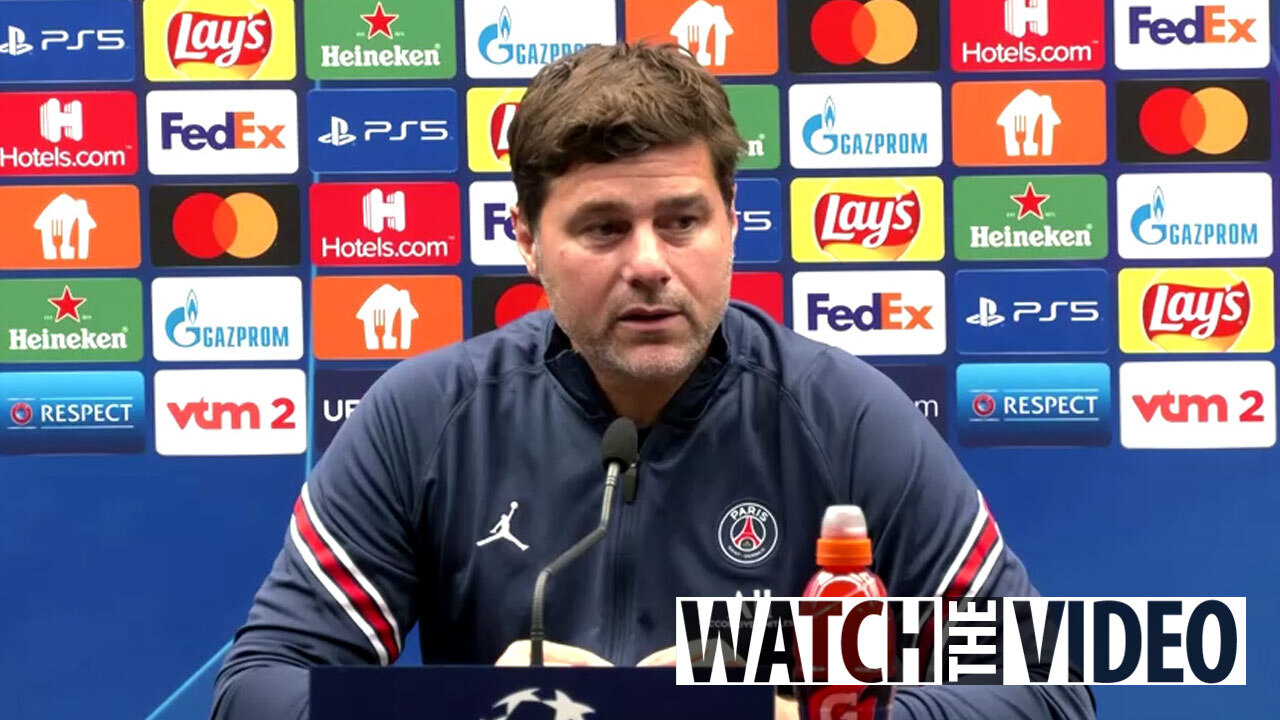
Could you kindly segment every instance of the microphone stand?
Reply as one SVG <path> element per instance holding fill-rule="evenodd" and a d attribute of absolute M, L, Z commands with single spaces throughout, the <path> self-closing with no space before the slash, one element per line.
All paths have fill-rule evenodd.
<path fill-rule="evenodd" d="M 546 585 L 551 575 L 557 572 L 575 560 L 605 535 L 611 511 L 612 499 L 616 487 L 622 464 L 616 461 L 610 463 L 608 468 L 599 524 L 594 530 L 563 553 L 539 573 L 536 580 L 532 602 L 531 643 L 531 667 L 543 667 L 543 642 L 545 635 L 543 613 Z"/>

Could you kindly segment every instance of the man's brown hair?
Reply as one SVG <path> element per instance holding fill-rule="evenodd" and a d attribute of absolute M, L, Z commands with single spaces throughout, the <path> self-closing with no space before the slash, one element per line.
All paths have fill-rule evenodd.
<path fill-rule="evenodd" d="M 727 208 L 733 197 L 734 175 L 740 154 L 747 148 L 730 113 L 727 97 L 719 82 L 686 50 L 676 45 L 620 44 L 591 46 L 547 65 L 532 79 L 507 134 L 519 208 L 530 228 L 535 230 L 552 180 L 582 163 L 602 163 L 639 154 L 656 147 L 702 140 L 709 146 L 716 181 Z"/>

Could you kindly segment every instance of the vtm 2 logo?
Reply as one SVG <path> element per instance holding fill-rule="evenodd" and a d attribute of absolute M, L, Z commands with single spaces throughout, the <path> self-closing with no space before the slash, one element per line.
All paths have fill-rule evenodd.
<path fill-rule="evenodd" d="M 1209 353 L 1270 352 L 1274 346 L 1274 279 L 1270 268 L 1220 268 L 1124 269 L 1119 274 L 1119 296 L 1121 312 L 1120 333 L 1121 351 L 1128 353 Z"/>
<path fill-rule="evenodd" d="M 294 10 L 293 0 L 148 0 L 143 4 L 144 30 L 146 36 L 145 69 L 148 79 L 154 81 L 220 81 L 291 80 L 296 76 Z"/>
<path fill-rule="evenodd" d="M 1125 362 L 1119 368 L 1121 444 L 1127 448 L 1206 449 L 1237 448 L 1266 448 L 1274 446 L 1276 439 L 1276 369 L 1269 361 L 1215 361 L 1193 362 Z"/>
<path fill-rule="evenodd" d="M 466 67 L 468 76 L 474 78 L 531 78 L 546 64 L 594 44 L 611 44 L 617 42 L 616 5 L 613 0 L 558 0 L 552 5 L 539 6 L 507 0 L 469 0 L 463 5 L 466 41 Z"/>
<path fill-rule="evenodd" d="M 961 72 L 1002 71 L 1045 71 L 1098 70 L 1105 64 L 1105 3 L 1074 0 L 975 0 L 962 9 L 954 8 L 951 14 L 952 68 Z"/>
<path fill-rule="evenodd" d="M 1116 67 L 1124 70 L 1157 69 L 1165 70 L 1198 69 L 1260 68 L 1268 66 L 1271 56 L 1269 7 L 1275 3 L 1255 0 L 1220 0 L 1212 4 L 1204 4 L 1198 0 L 1115 0 Z"/>
<path fill-rule="evenodd" d="M 935 71 L 939 65 L 940 8 L 937 0 L 786 0 L 789 24 L 790 67 L 793 72 L 808 73 L 899 71 Z"/>
<path fill-rule="evenodd" d="M 796 260 L 803 262 L 859 261 L 937 261 L 943 257 L 943 182 L 935 177 L 880 178 L 801 178 L 792 181 L 792 252 Z"/>
<path fill-rule="evenodd" d="M 289 455 L 305 452 L 307 441 L 307 384 L 304 371 L 297 369 L 160 370 L 155 375 L 156 452 L 162 456 Z"/>

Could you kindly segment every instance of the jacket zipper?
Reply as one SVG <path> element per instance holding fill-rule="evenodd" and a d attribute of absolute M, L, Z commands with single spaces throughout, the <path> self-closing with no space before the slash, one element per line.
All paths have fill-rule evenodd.
<path fill-rule="evenodd" d="M 618 660 L 620 651 L 625 649 L 630 627 L 629 620 L 631 616 L 634 592 L 634 555 L 632 539 L 634 532 L 634 517 L 638 510 L 634 505 L 628 506 L 619 491 L 619 496 L 616 500 L 618 506 L 615 511 L 618 517 L 618 539 L 614 549 L 613 598 L 609 640 L 606 657 Z M 642 463 L 638 461 L 635 469 L 637 473 L 642 472 Z M 638 473 L 637 482 L 641 479 Z"/>

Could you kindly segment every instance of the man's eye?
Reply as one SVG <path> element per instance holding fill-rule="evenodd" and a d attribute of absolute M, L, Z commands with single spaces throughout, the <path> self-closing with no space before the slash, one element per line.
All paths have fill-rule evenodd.
<path fill-rule="evenodd" d="M 669 227 L 674 230 L 679 231 L 688 231 L 693 229 L 700 223 L 700 218 L 695 215 L 677 216 L 669 222 Z"/>
<path fill-rule="evenodd" d="M 624 223 L 610 221 L 608 222 L 602 222 L 591 225 L 587 229 L 590 234 L 610 237 L 625 233 L 626 229 Z"/>

